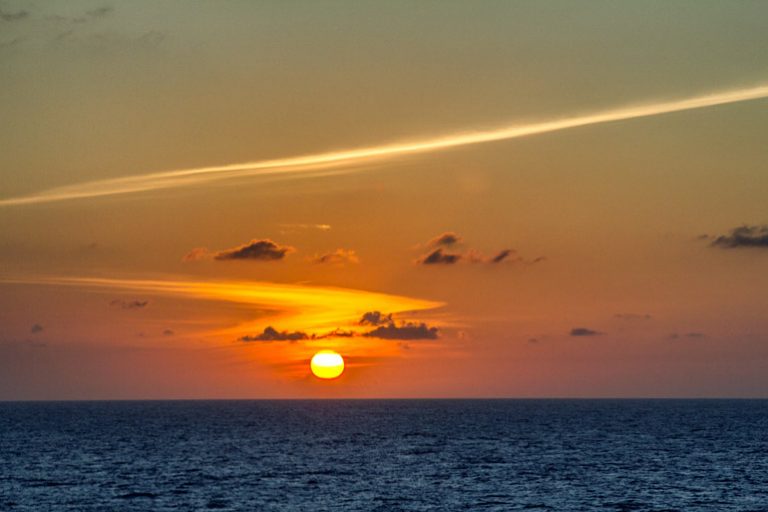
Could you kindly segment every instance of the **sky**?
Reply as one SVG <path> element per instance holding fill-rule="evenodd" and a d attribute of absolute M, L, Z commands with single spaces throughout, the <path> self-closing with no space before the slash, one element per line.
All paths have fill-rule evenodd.
<path fill-rule="evenodd" d="M 768 3 L 756 1 L 540 2 L 183 2 L 1 1 L 0 10 L 0 400 L 220 398 L 545 397 L 768 397 L 768 143 Z M 340 378 L 326 381 L 311 376 L 311 355 L 326 348 L 342 354 L 347 367 Z"/>

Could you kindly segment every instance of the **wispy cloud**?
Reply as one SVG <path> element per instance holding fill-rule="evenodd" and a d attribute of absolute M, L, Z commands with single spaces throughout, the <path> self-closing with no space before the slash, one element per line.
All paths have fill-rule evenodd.
<path fill-rule="evenodd" d="M 248 305 L 262 313 L 269 311 L 260 321 L 274 319 L 273 325 L 278 329 L 278 324 L 289 325 L 291 329 L 323 334 L 342 326 L 355 326 L 366 311 L 379 310 L 400 313 L 432 309 L 442 306 L 441 302 L 354 289 L 247 281 L 191 281 L 182 279 L 146 280 L 76 277 L 40 277 L 34 278 L 0 279 L 0 283 L 9 283 L 119 290 L 124 290 L 139 293 L 218 301 Z M 241 325 L 229 330 L 227 334 L 240 336 L 253 331 L 253 325 Z M 125 303 L 130 310 L 132 301 L 114 301 L 114 307 L 122 307 Z"/>
<path fill-rule="evenodd" d="M 332 226 L 329 224 L 318 224 L 296 223 L 284 223 L 279 225 L 283 233 L 284 232 L 290 232 L 302 230 L 311 230 L 328 231 L 332 229 Z"/>
<path fill-rule="evenodd" d="M 514 124 L 497 128 L 445 135 L 407 142 L 386 144 L 355 149 L 313 154 L 301 156 L 217 166 L 213 166 L 167 171 L 88 182 L 50 189 L 35 193 L 0 200 L 0 206 L 13 206 L 107 196 L 197 185 L 228 179 L 268 175 L 307 174 L 351 164 L 374 162 L 414 154 L 432 152 L 463 146 L 512 139 L 573 128 L 697 109 L 764 98 L 768 97 L 768 84 L 755 87 L 732 90 L 668 101 L 657 102 L 600 111 L 595 113 L 526 124 Z"/>

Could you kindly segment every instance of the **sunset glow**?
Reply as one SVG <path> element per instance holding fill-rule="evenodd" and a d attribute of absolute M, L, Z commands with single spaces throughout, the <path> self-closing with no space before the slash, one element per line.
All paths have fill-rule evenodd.
<path fill-rule="evenodd" d="M 768 273 L 767 145 L 768 83 L 765 2 L 577 2 L 559 1 L 398 3 L 268 2 L 32 2 L 0 0 L 0 148 L 0 399 L 495 397 L 595 397 L 764 396 L 768 387 Z M 324 349 L 343 357 L 343 378 L 319 381 L 309 361 Z"/>

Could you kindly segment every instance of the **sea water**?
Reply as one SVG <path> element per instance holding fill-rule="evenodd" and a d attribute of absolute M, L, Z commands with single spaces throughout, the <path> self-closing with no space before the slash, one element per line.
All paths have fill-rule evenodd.
<path fill-rule="evenodd" d="M 768 400 L 294 400 L 274 401 L 21 402 L 0 404 L 0 511 L 188 511 L 195 510 L 284 511 L 558 510 L 563 511 L 768 511 Z"/>

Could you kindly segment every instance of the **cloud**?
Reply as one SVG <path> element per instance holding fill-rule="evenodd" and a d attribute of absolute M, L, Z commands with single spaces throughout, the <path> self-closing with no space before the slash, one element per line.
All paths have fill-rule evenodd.
<path fill-rule="evenodd" d="M 472 248 L 460 253 L 456 252 L 447 252 L 446 248 L 455 246 L 464 242 L 463 238 L 454 232 L 445 232 L 430 240 L 426 245 L 431 251 L 417 259 L 415 263 L 426 265 L 452 265 L 463 261 L 476 264 L 487 264 L 496 265 L 503 262 L 512 263 L 534 264 L 544 260 L 546 258 L 540 257 L 533 260 L 527 260 L 522 257 L 513 249 L 504 249 L 498 252 L 493 257 L 487 257 L 480 252 Z"/>
<path fill-rule="evenodd" d="M 434 339 L 438 339 L 438 329 L 435 327 L 429 327 L 424 323 L 404 323 L 398 326 L 393 322 L 386 325 L 382 325 L 371 331 L 364 333 L 363 336 L 383 339 L 396 340 L 407 340 Z"/>
<path fill-rule="evenodd" d="M 463 241 L 460 236 L 453 232 L 445 232 L 432 239 L 427 243 L 427 247 L 433 248 L 446 247 L 450 247 L 460 243 Z"/>
<path fill-rule="evenodd" d="M 454 264 L 461 260 L 462 255 L 453 253 L 445 253 L 440 247 L 428 254 L 423 256 L 417 260 L 417 263 L 426 265 L 441 264 Z"/>
<path fill-rule="evenodd" d="M 198 247 L 193 249 L 185 255 L 182 259 L 183 262 L 199 261 L 200 260 L 207 259 L 210 255 L 210 251 L 206 248 L 202 247 Z"/>
<path fill-rule="evenodd" d="M 92 18 L 101 18 L 111 14 L 115 9 L 111 6 L 103 6 L 85 12 L 87 17 Z"/>
<path fill-rule="evenodd" d="M 25 38 L 21 36 L 19 36 L 10 40 L 3 42 L 0 43 L 0 49 L 5 48 L 9 48 L 17 45 L 21 43 Z"/>
<path fill-rule="evenodd" d="M 30 331 L 32 334 L 36 334 L 41 332 L 45 329 L 44 328 L 41 324 L 37 323 L 35 323 L 35 324 L 31 326 Z"/>
<path fill-rule="evenodd" d="M 391 313 L 386 315 L 378 311 L 371 311 L 365 313 L 358 322 L 359 325 L 368 325 L 376 328 L 361 335 L 365 337 L 373 337 L 383 339 L 403 340 L 434 339 L 438 339 L 438 328 L 428 326 L 424 323 L 417 323 L 405 322 L 398 326 L 395 322 Z"/>
<path fill-rule="evenodd" d="M 604 334 L 602 332 L 583 327 L 576 327 L 571 329 L 570 336 L 577 337 L 596 336 Z"/>
<path fill-rule="evenodd" d="M 220 261 L 239 260 L 274 261 L 283 259 L 286 254 L 296 251 L 293 247 L 287 246 L 282 246 L 268 239 L 253 239 L 249 243 L 234 248 L 221 251 L 213 254 L 213 259 Z"/>
<path fill-rule="evenodd" d="M 311 337 L 311 339 L 341 338 L 346 338 L 355 337 L 357 334 L 353 331 L 346 331 L 342 329 L 338 328 L 325 334 L 315 335 L 314 333 Z"/>
<path fill-rule="evenodd" d="M 377 326 L 385 324 L 389 324 L 393 322 L 392 314 L 385 315 L 379 311 L 365 312 L 357 324 L 362 325 L 366 325 Z"/>
<path fill-rule="evenodd" d="M 747 247 L 745 248 L 768 248 L 768 225 L 742 225 L 731 230 L 730 234 L 718 236 L 711 242 L 711 246 L 727 249 Z"/>
<path fill-rule="evenodd" d="M 78 16 L 52 15 L 45 17 L 51 21 L 75 24 L 81 24 L 100 19 L 110 15 L 115 9 L 111 6 L 103 6 L 83 12 L 85 13 Z"/>
<path fill-rule="evenodd" d="M 494 257 L 490 259 L 490 262 L 496 264 L 494 263 L 499 263 L 503 261 L 509 257 L 515 254 L 515 251 L 510 249 L 505 249 L 500 252 Z"/>
<path fill-rule="evenodd" d="M 671 333 L 668 337 L 668 339 L 674 340 L 682 338 L 699 339 L 705 338 L 707 336 L 703 333 L 699 332 L 690 332 L 682 334 L 675 333 Z"/>
<path fill-rule="evenodd" d="M 126 293 L 155 295 L 224 302 L 228 304 L 241 304 L 260 314 L 266 312 L 270 321 L 288 322 L 294 329 L 315 332 L 334 327 L 355 325 L 360 318 L 360 304 L 368 304 L 368 311 L 414 312 L 442 307 L 445 303 L 422 299 L 363 290 L 335 287 L 253 281 L 209 280 L 202 281 L 175 279 L 169 276 L 162 279 L 129 279 L 59 276 L 46 276 L 15 278 L 0 276 L 0 283 L 75 287 L 87 289 L 119 290 Z M 243 334 L 241 329 L 236 335 Z M 119 306 L 120 300 L 114 305 Z"/>
<path fill-rule="evenodd" d="M 15 12 L 8 12 L 0 9 L 0 20 L 7 22 L 13 22 L 22 20 L 26 18 L 30 15 L 29 11 L 24 10 L 20 10 Z"/>
<path fill-rule="evenodd" d="M 332 229 L 332 226 L 329 224 L 317 224 L 295 223 L 284 223 L 278 225 L 284 230 L 281 232 L 290 232 L 298 230 L 303 230 L 314 229 L 322 231 L 328 231 Z"/>
<path fill-rule="evenodd" d="M 317 255 L 311 259 L 312 262 L 318 264 L 328 264 L 343 265 L 348 263 L 355 264 L 359 264 L 359 259 L 354 250 L 339 248 L 332 252 L 320 255 Z"/>
<path fill-rule="evenodd" d="M 587 126 L 672 113 L 760 99 L 768 97 L 768 83 L 754 87 L 734 89 L 666 101 L 641 104 L 636 100 L 627 106 L 603 110 L 576 116 L 558 115 L 552 119 L 530 123 L 515 122 L 494 129 L 474 130 L 459 129 L 452 133 L 433 136 L 408 142 L 387 143 L 365 147 L 233 164 L 154 172 L 87 182 L 82 182 L 23 195 L 0 199 L 0 206 L 14 206 L 133 193 L 188 186 L 199 186 L 216 181 L 239 178 L 273 175 L 278 171 L 286 177 L 300 173 L 307 177 L 326 173 L 328 169 L 346 166 L 350 172 L 361 172 L 377 167 L 352 164 L 373 163 L 397 157 L 439 151 L 462 146 L 508 140 Z"/>
<path fill-rule="evenodd" d="M 146 307 L 150 301 L 144 300 L 145 301 L 137 300 L 132 300 L 128 301 L 119 299 L 115 299 L 110 302 L 110 306 L 119 308 L 124 309 L 140 309 Z"/>
<path fill-rule="evenodd" d="M 361 334 L 351 330 L 335 329 L 324 334 L 308 334 L 302 331 L 278 331 L 269 325 L 262 333 L 257 335 L 248 335 L 240 337 L 238 341 L 253 342 L 262 342 L 285 341 L 294 342 L 306 340 L 317 340 L 331 338 L 342 338 L 367 337 L 391 340 L 411 340 L 438 339 L 438 328 L 428 326 L 424 323 L 418 323 L 404 322 L 398 325 L 392 320 L 392 314 L 384 315 L 376 311 L 364 314 L 362 319 L 358 323 L 362 325 L 370 325 L 376 328 L 372 330 Z"/>
<path fill-rule="evenodd" d="M 650 320 L 652 315 L 645 313 L 647 314 L 627 313 L 618 313 L 614 315 L 614 319 L 615 318 L 623 320 Z"/>
<path fill-rule="evenodd" d="M 278 331 L 271 326 L 266 327 L 262 333 L 254 336 L 250 336 L 246 335 L 238 339 L 241 341 L 250 342 L 264 342 L 285 341 L 294 342 L 309 339 L 309 337 L 306 333 L 299 331 L 290 332 L 286 331 Z"/>

